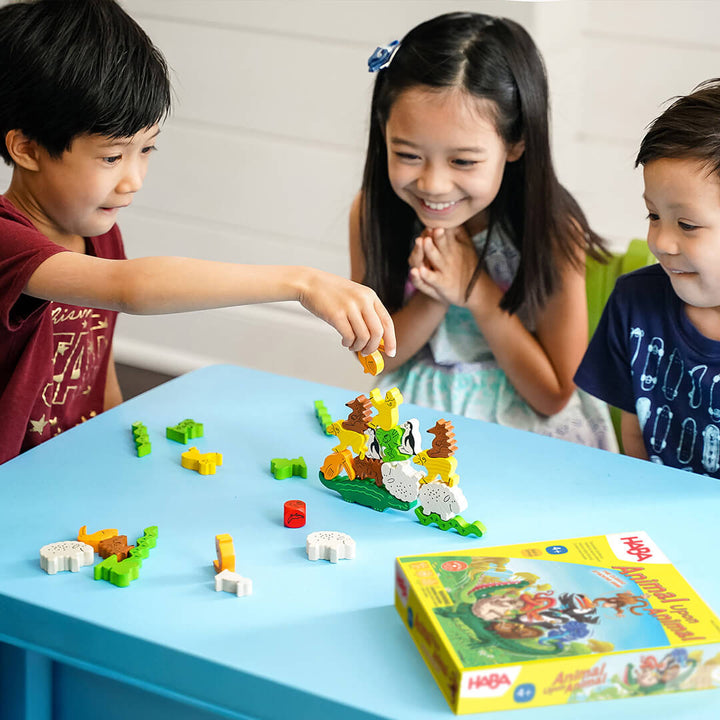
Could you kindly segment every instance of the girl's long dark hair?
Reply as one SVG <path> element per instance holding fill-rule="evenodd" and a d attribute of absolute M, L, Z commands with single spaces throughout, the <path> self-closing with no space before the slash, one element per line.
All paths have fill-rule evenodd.
<path fill-rule="evenodd" d="M 394 103 L 402 92 L 419 85 L 431 88 L 461 88 L 477 98 L 493 101 L 496 130 L 508 147 L 524 140 L 524 153 L 518 161 L 506 163 L 500 190 L 490 206 L 488 235 L 495 227 L 505 231 L 519 251 L 521 260 L 516 276 L 499 305 L 512 314 L 522 306 L 534 313 L 560 285 L 560 271 L 565 262 L 577 264 L 577 247 L 581 247 L 592 257 L 603 258 L 603 240 L 591 230 L 585 216 L 573 197 L 559 184 L 552 163 L 549 136 L 549 106 L 547 81 L 542 59 L 530 36 L 520 25 L 510 20 L 472 13 L 449 13 L 420 24 L 406 35 L 389 66 L 378 72 L 372 99 L 369 139 L 361 196 L 360 233 L 366 264 L 365 283 L 374 289 L 392 312 L 401 307 L 408 270 L 408 257 L 416 231 L 417 218 L 413 210 L 393 192 L 389 181 L 387 153 L 384 130 Z M 480 258 L 475 277 L 483 266 Z"/>

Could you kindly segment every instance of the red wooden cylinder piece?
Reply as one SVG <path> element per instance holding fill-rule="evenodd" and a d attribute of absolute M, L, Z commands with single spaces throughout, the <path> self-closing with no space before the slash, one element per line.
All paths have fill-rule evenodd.
<path fill-rule="evenodd" d="M 304 501 L 298 500 L 290 500 L 284 503 L 284 524 L 286 527 L 293 528 L 303 527 L 306 523 L 306 505 Z"/>

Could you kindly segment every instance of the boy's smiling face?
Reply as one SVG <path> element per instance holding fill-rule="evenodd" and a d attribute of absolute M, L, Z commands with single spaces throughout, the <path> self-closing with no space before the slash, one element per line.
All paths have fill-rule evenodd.
<path fill-rule="evenodd" d="M 686 305 L 687 315 L 696 327 L 708 337 L 720 340 L 720 178 L 701 162 L 691 158 L 664 158 L 648 162 L 644 167 L 645 199 L 648 211 L 648 246 L 670 278 L 674 291 Z"/>
<path fill-rule="evenodd" d="M 130 205 L 134 195 L 142 186 L 147 170 L 148 163 L 159 129 L 156 125 L 139 132 L 131 138 L 114 139 L 96 135 L 82 135 L 75 138 L 69 150 L 64 152 L 60 158 L 52 158 L 42 147 L 37 150 L 38 171 L 30 174 L 27 196 L 18 198 L 36 226 L 51 239 L 63 245 L 62 238 L 102 235 L 114 225 L 120 208 Z"/>

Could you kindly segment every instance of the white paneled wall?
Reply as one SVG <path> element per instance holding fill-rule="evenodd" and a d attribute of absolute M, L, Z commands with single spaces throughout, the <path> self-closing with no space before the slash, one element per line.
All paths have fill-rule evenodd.
<path fill-rule="evenodd" d="M 720 3 L 685 0 L 562 0 L 555 2 L 404 0 L 123 0 L 123 4 L 162 49 L 172 69 L 176 100 L 173 115 L 165 124 L 144 188 L 120 220 L 129 256 L 171 254 L 247 263 L 308 264 L 347 276 L 347 213 L 361 175 L 372 79 L 365 61 L 376 45 L 398 38 L 419 21 L 450 10 L 465 9 L 510 17 L 522 23 L 535 38 L 547 62 L 553 105 L 553 144 L 560 180 L 577 196 L 595 228 L 617 249 L 644 232 L 641 176 L 632 164 L 643 130 L 670 97 L 690 91 L 697 82 L 720 74 L 720 44 L 715 31 L 720 23 Z M 172 316 L 120 318 L 116 338 L 116 358 L 153 369 L 179 373 L 209 362 L 231 362 L 366 391 L 369 381 L 332 331 L 296 305 L 287 303 Z M 0 168 L 0 186 L 8 184 L 10 169 Z"/>

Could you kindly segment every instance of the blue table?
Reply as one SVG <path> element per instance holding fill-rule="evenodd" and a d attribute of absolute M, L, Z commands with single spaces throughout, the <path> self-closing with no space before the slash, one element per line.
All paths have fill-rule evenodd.
<path fill-rule="evenodd" d="M 214 366 L 183 376 L 150 391 L 0 467 L 0 718 L 54 719 L 244 718 L 436 720 L 453 716 L 393 607 L 394 557 L 401 555 L 645 529 L 714 609 L 720 609 L 720 582 L 717 557 L 720 484 L 711 479 L 455 416 L 458 468 L 469 507 L 462 516 L 484 521 L 489 531 L 482 540 L 422 526 L 411 512 L 378 512 L 345 502 L 318 482 L 317 470 L 335 442 L 322 432 L 314 415 L 314 400 L 323 400 L 333 418 L 346 417 L 353 392 L 229 366 Z M 159 526 L 159 541 L 135 582 L 125 589 L 92 580 L 92 567 L 50 576 L 39 568 L 38 550 L 47 543 L 75 538 L 82 524 L 90 531 L 117 527 L 131 544 L 150 524 Z M 720 693 L 706 691 L 524 711 L 529 718 L 720 718 Z M 222 451 L 225 460 L 216 475 L 202 476 L 179 466 L 183 446 L 164 438 L 164 428 L 189 417 L 204 423 L 206 437 L 192 442 L 202 451 Z M 253 595 L 243 598 L 214 590 L 215 534 L 232 534 L 240 574 L 253 580 Z M 333 563 L 306 560 L 305 536 L 314 530 L 339 530 L 357 541 L 357 559 Z M 301 456 L 308 462 L 309 479 L 274 480 L 268 469 L 272 458 Z M 290 498 L 307 502 L 308 522 L 302 530 L 283 527 L 283 503 Z M 151 433 L 152 455 L 137 459 L 129 426 L 141 420 Z M 442 415 L 404 404 L 400 418 L 418 417 L 423 433 Z"/>

